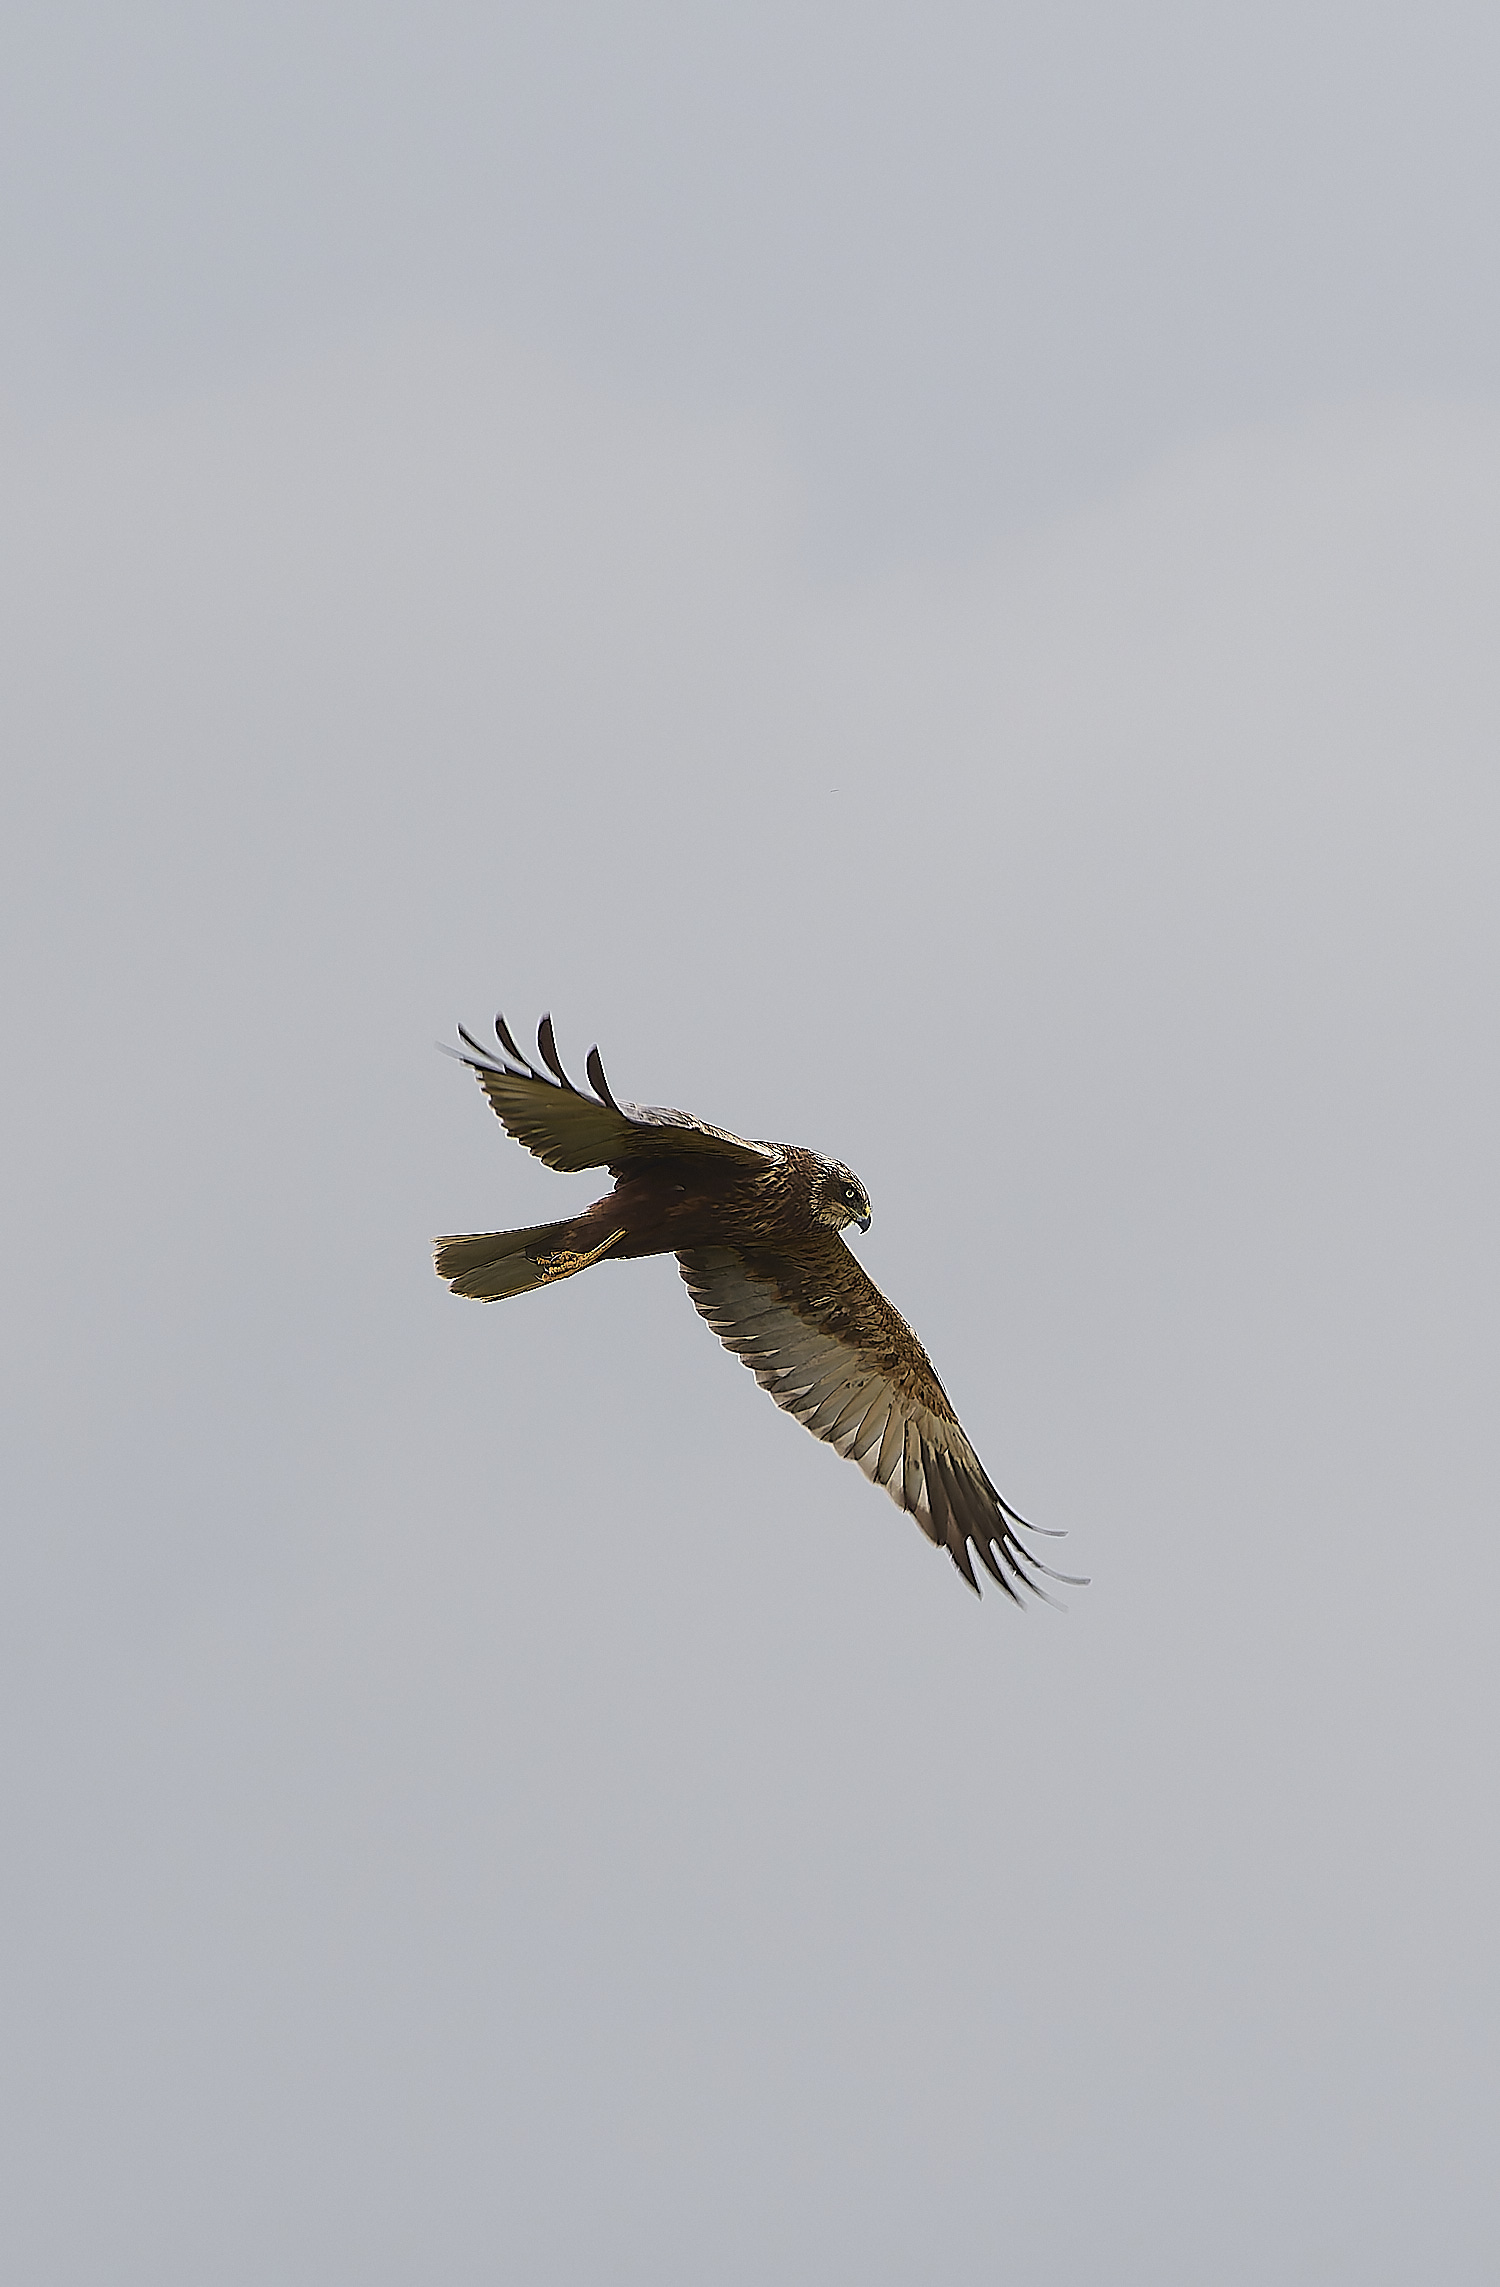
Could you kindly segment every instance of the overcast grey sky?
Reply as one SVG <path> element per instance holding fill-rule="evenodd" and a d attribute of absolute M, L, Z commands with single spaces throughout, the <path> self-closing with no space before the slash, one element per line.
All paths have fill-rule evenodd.
<path fill-rule="evenodd" d="M 1500 462 L 1493 16 L 1482 11 L 436 8 L 13 10 L 4 37 L 4 936 L 14 1085 L 6 1118 L 5 1951 L 3 2274 L 47 2287 L 400 2287 L 424 2281 L 1026 2282 L 1028 2287 L 1492 2280 L 1497 2116 L 1495 1029 Z M 778 1413 L 701 1326 L 669 1262 L 619 1266 L 490 1310 L 449 1297 L 428 1267 L 433 1233 L 543 1220 L 590 1192 L 527 1159 L 431 1041 L 502 1006 L 518 1025 L 551 1007 L 566 1061 L 598 1039 L 617 1090 L 846 1158 L 875 1204 L 860 1258 L 920 1331 L 993 1477 L 1093 1581 L 1063 1615 L 974 1600 L 894 1508 Z"/>

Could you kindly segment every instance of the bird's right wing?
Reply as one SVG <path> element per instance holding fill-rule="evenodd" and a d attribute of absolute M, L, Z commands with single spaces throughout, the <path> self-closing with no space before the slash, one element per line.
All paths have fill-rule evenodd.
<path fill-rule="evenodd" d="M 713 1159 L 765 1170 L 778 1157 L 774 1146 L 748 1141 L 674 1109 L 618 1103 L 609 1089 L 597 1048 L 590 1050 L 585 1070 L 596 1095 L 581 1093 L 566 1076 L 558 1058 L 550 1016 L 543 1015 L 538 1031 L 538 1049 L 547 1071 L 541 1071 L 519 1050 L 502 1017 L 497 1015 L 494 1027 L 504 1055 L 492 1055 L 459 1026 L 468 1054 L 450 1050 L 472 1068 L 505 1129 L 553 1170 L 574 1171 L 603 1166 L 616 1173 L 671 1158 Z"/>
<path fill-rule="evenodd" d="M 957 1419 L 919 1340 L 840 1239 L 831 1234 L 795 1252 L 770 1253 L 712 1245 L 678 1253 L 680 1271 L 697 1308 L 728 1349 L 736 1353 L 778 1403 L 860 1468 L 918 1523 L 978 1592 L 969 1545 L 998 1585 L 1018 1602 L 1021 1585 L 1046 1597 L 1032 1571 L 1049 1572 L 1017 1539 L 1017 1529 L 1030 1530 L 996 1491 Z"/>

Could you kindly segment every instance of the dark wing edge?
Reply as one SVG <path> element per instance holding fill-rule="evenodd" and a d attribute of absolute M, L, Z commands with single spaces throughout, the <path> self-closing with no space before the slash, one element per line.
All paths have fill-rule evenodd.
<path fill-rule="evenodd" d="M 885 1490 L 948 1555 L 967 1585 L 980 1594 L 969 1548 L 1000 1589 L 1019 1605 L 1021 1588 L 1055 1603 L 1033 1574 L 1083 1586 L 1042 1564 L 1016 1537 L 1030 1528 L 995 1489 L 950 1407 L 918 1340 L 840 1240 L 831 1242 L 839 1253 L 806 1265 L 789 1256 L 753 1256 L 725 1246 L 679 1252 L 680 1272 L 697 1309 L 728 1349 L 738 1355 L 778 1404 Z"/>
<path fill-rule="evenodd" d="M 543 1071 L 520 1050 L 503 1017 L 497 1013 L 494 1025 L 501 1053 L 488 1051 L 461 1024 L 457 1029 L 465 1048 L 443 1050 L 472 1069 L 506 1131 L 552 1169 L 568 1173 L 601 1166 L 615 1172 L 646 1161 L 671 1156 L 713 1157 L 762 1168 L 776 1156 L 774 1147 L 751 1142 L 675 1110 L 618 1103 L 610 1089 L 596 1046 L 588 1055 L 585 1072 L 596 1094 L 584 1094 L 567 1076 L 559 1058 L 550 1014 L 541 1017 L 537 1038 Z"/>

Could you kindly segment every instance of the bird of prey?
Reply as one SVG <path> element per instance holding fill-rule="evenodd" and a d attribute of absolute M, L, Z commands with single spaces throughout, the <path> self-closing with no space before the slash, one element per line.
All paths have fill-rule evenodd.
<path fill-rule="evenodd" d="M 600 1261 L 675 1253 L 690 1296 L 709 1326 L 783 1407 L 890 1493 L 979 1593 L 969 1548 L 1003 1591 L 1017 1601 L 1020 1584 L 1044 1596 L 1033 1572 L 1051 1573 L 1015 1536 L 1029 1528 L 992 1485 L 915 1334 L 863 1271 L 841 1234 L 851 1224 L 868 1231 L 872 1214 L 864 1186 L 848 1167 L 799 1146 L 747 1140 L 680 1111 L 616 1102 L 595 1047 L 585 1062 L 594 1096 L 578 1090 L 563 1071 L 548 1015 L 537 1029 L 541 1070 L 519 1049 L 502 1016 L 496 1016 L 497 1056 L 458 1027 L 465 1051 L 448 1051 L 470 1066 L 508 1133 L 554 1170 L 609 1169 L 615 1188 L 574 1218 L 521 1230 L 446 1237 L 435 1242 L 436 1269 L 456 1294 L 489 1302 L 572 1277 Z"/>

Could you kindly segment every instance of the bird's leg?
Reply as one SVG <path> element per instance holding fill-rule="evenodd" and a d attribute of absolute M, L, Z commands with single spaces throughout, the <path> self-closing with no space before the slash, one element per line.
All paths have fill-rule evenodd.
<path fill-rule="evenodd" d="M 624 1229 L 617 1229 L 609 1234 L 601 1244 L 587 1252 L 564 1249 L 534 1257 L 542 1282 L 551 1282 L 576 1274 L 596 1262 L 626 1235 Z"/>

